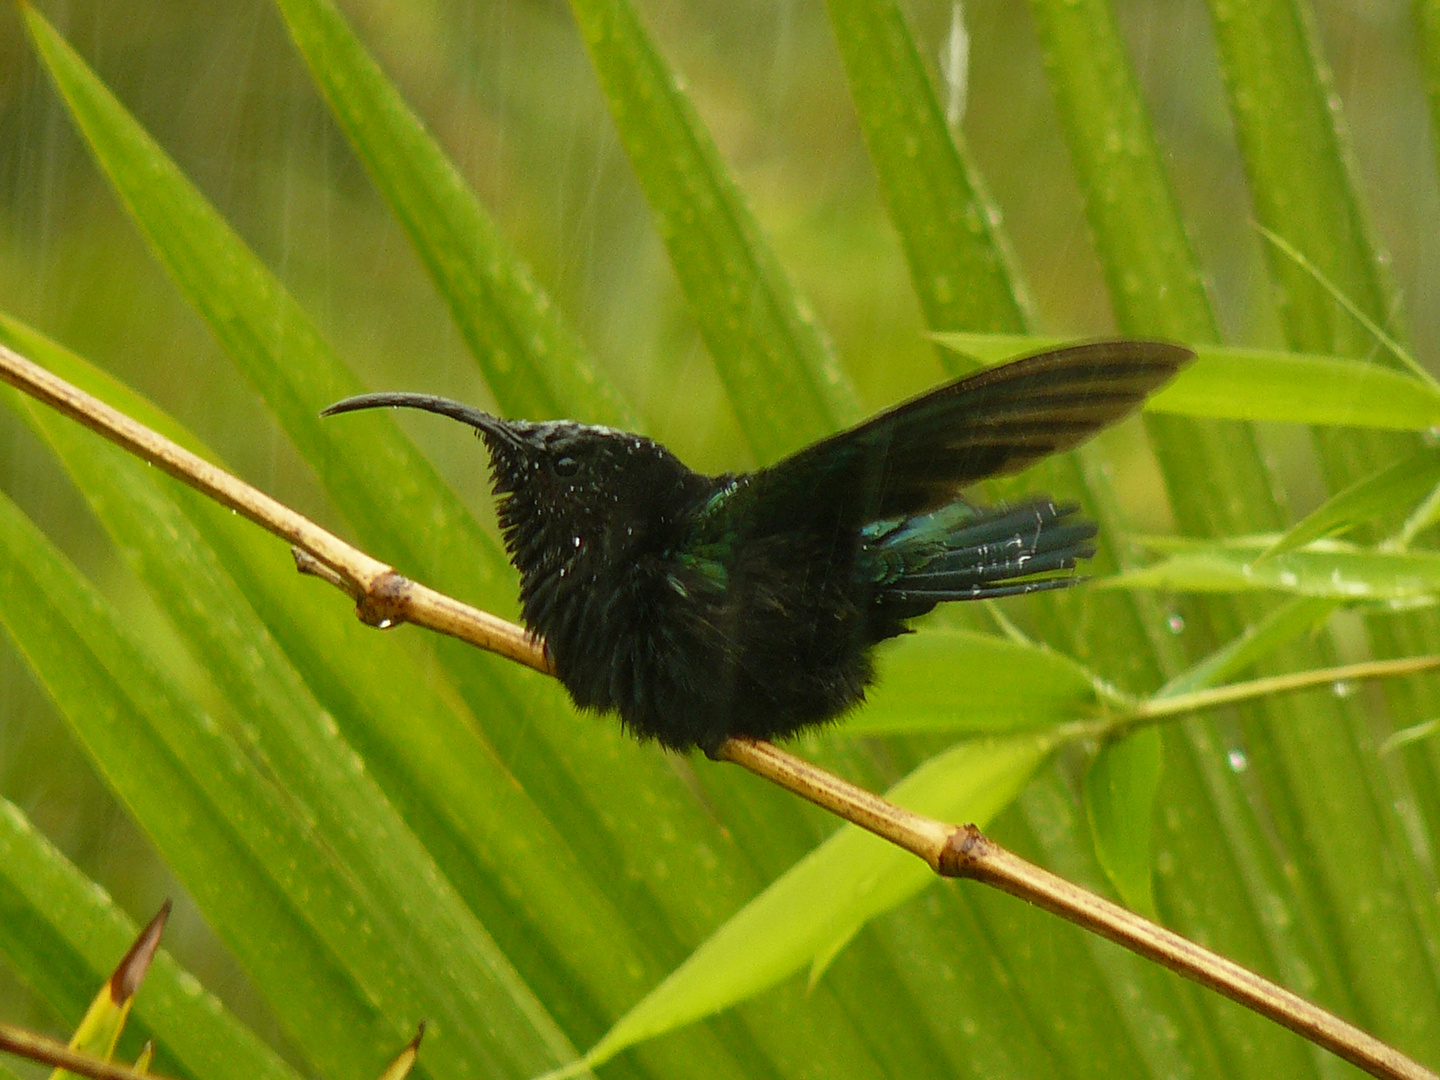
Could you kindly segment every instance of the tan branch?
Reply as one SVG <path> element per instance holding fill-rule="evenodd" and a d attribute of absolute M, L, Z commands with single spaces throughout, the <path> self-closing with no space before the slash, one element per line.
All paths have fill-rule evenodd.
<path fill-rule="evenodd" d="M 893 806 L 884 800 L 766 742 L 735 737 L 722 746 L 718 755 L 762 776 L 917 855 L 943 876 L 967 878 L 1001 889 L 1106 938 L 1222 994 L 1327 1049 L 1374 1076 L 1392 1080 L 1436 1080 L 1435 1074 L 1358 1028 L 1256 974 L 1132 912 L 1024 860 L 989 840 L 974 825 L 954 826 Z"/>
<path fill-rule="evenodd" d="M 1219 992 L 1328 1049 L 1375 1076 L 1391 1080 L 1440 1080 L 1436 1075 L 1353 1026 L 1238 965 L 1003 850 L 970 826 L 954 826 L 905 810 L 767 742 L 734 737 L 720 746 L 716 757 L 737 764 L 924 859 L 939 874 L 971 878 L 1028 900 Z M 68 415 L 293 544 L 299 568 L 331 582 L 355 599 L 359 616 L 370 625 L 387 626 L 408 621 L 446 634 L 553 675 L 542 645 L 520 627 L 413 582 L 262 493 L 0 345 L 0 378 Z M 131 1080 L 136 1074 L 122 1070 L 93 1076 Z"/>
<path fill-rule="evenodd" d="M 106 438 L 292 544 L 303 556 L 297 560 L 302 571 L 314 573 L 347 592 L 356 602 L 358 615 L 365 623 L 382 628 L 408 622 L 460 638 L 472 644 L 544 672 L 552 673 L 543 649 L 524 629 L 410 580 L 267 495 L 42 368 L 7 347 L 0 345 L 0 379 L 94 430 Z"/>
<path fill-rule="evenodd" d="M 1009 852 L 982 835 L 972 824 L 955 830 L 941 855 L 939 872 L 946 876 L 967 878 L 996 887 L 1062 917 L 1220 993 L 1282 1025 L 1376 1077 L 1400 1080 L 1435 1080 L 1435 1074 L 1371 1035 L 1253 972 Z"/>
<path fill-rule="evenodd" d="M 96 1080 L 165 1080 L 155 1074 L 142 1073 L 128 1067 L 73 1049 L 61 1042 L 11 1025 L 0 1023 L 0 1050 L 34 1061 Z"/>

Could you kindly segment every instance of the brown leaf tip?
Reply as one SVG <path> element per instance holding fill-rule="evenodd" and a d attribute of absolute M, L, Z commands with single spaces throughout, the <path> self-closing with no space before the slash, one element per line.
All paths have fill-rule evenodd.
<path fill-rule="evenodd" d="M 118 1006 L 122 1005 L 134 995 L 145 975 L 156 951 L 165 925 L 172 908 L 172 901 L 167 898 L 156 915 L 140 934 L 113 973 L 109 981 L 111 999 Z"/>

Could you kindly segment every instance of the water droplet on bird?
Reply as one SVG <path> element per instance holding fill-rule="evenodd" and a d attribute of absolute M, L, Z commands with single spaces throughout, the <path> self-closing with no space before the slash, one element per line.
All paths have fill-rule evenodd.
<path fill-rule="evenodd" d="M 390 618 L 384 618 L 374 625 L 379 629 L 386 629 L 391 628 L 394 624 L 394 620 Z"/>

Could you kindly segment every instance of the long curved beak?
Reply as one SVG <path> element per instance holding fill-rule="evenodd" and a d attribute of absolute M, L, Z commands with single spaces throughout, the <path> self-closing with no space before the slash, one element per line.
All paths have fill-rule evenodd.
<path fill-rule="evenodd" d="M 405 407 L 436 413 L 459 421 L 473 427 L 483 434 L 491 436 L 517 447 L 524 445 L 517 435 L 504 420 L 454 400 L 432 395 L 402 392 L 379 392 L 359 395 L 341 400 L 324 409 L 320 415 L 326 417 L 343 413 L 383 407 Z"/>

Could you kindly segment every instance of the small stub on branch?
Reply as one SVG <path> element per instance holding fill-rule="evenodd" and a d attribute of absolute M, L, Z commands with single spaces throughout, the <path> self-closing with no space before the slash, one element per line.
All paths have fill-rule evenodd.
<path fill-rule="evenodd" d="M 356 610 L 358 618 L 367 625 L 381 629 L 387 629 L 405 621 L 411 581 L 397 573 L 390 571 L 374 581 L 366 592 L 357 599 Z"/>
<path fill-rule="evenodd" d="M 942 876 L 962 878 L 975 876 L 974 869 L 991 848 L 991 843 L 973 823 L 956 827 L 941 852 L 937 869 Z"/>

